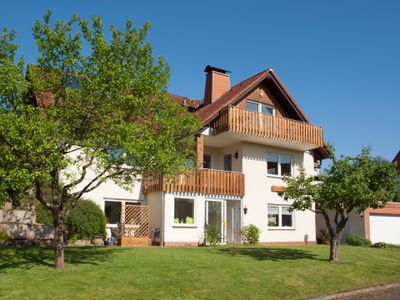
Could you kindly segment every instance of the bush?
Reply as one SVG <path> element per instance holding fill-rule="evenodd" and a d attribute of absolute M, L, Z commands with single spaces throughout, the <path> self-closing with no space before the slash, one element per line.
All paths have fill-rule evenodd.
<path fill-rule="evenodd" d="M 0 242 L 5 241 L 7 241 L 9 238 L 8 234 L 4 232 L 0 231 Z"/>
<path fill-rule="evenodd" d="M 388 244 L 387 244 L 383 242 L 376 242 L 378 243 L 374 243 L 371 247 L 378 248 L 384 248 L 388 247 Z"/>
<path fill-rule="evenodd" d="M 382 242 L 376 242 L 378 243 L 374 243 L 371 247 L 378 248 L 396 248 L 400 247 L 400 246 L 388 243 Z"/>
<path fill-rule="evenodd" d="M 217 229 L 216 227 L 212 226 L 211 226 L 207 228 L 206 237 L 206 244 L 208 244 L 212 246 L 216 246 L 217 244 L 221 242 L 221 238 L 222 238 L 221 234 Z"/>
<path fill-rule="evenodd" d="M 249 243 L 252 245 L 256 245 L 259 240 L 260 232 L 261 232 L 259 228 L 256 226 L 252 224 L 251 224 L 242 228 L 241 235 L 242 233 L 242 239 L 245 243 Z"/>
<path fill-rule="evenodd" d="M 47 224 L 45 225 L 53 224 L 53 214 L 40 203 L 38 201 L 36 205 L 35 203 L 36 222 L 42 224 Z"/>
<path fill-rule="evenodd" d="M 400 191 L 397 191 L 393 200 L 395 202 L 400 202 Z"/>
<path fill-rule="evenodd" d="M 93 201 L 87 200 L 79 200 L 75 208 L 71 212 L 69 216 L 66 221 L 66 224 L 68 228 L 68 239 L 86 239 L 91 240 L 95 236 L 100 236 L 105 237 L 105 224 L 106 226 L 105 216 L 103 212 Z"/>
<path fill-rule="evenodd" d="M 355 246 L 368 247 L 372 245 L 371 241 L 363 237 L 355 236 L 349 236 L 347 239 L 347 244 L 350 245 Z"/>

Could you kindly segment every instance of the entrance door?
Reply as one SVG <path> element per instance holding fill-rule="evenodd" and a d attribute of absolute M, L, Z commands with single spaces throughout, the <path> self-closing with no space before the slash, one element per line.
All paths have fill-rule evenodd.
<path fill-rule="evenodd" d="M 229 201 L 226 201 L 226 218 L 227 216 L 226 241 L 228 243 L 240 243 L 241 241 L 241 237 L 240 230 L 241 226 L 240 221 L 240 201 L 231 200 L 227 200 Z"/>
<path fill-rule="evenodd" d="M 221 243 L 224 243 L 225 241 L 224 220 L 225 222 L 224 209 L 224 203 L 223 201 L 215 200 L 209 200 L 207 201 L 206 202 L 206 210 L 205 214 L 206 226 L 206 230 L 210 228 L 214 228 L 220 233 L 221 237 Z"/>

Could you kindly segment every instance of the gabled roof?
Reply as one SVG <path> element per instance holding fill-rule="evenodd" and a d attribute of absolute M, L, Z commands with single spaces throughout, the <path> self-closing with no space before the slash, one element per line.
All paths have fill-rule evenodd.
<path fill-rule="evenodd" d="M 237 84 L 219 98 L 210 104 L 200 109 L 196 112 L 200 117 L 204 126 L 218 116 L 219 112 L 227 106 L 232 105 L 241 100 L 247 95 L 251 93 L 261 82 L 268 78 L 273 82 L 276 87 L 283 96 L 287 103 L 292 109 L 298 119 L 305 122 L 310 123 L 310 121 L 287 90 L 274 71 L 270 68 L 259 73 Z"/>
<path fill-rule="evenodd" d="M 290 109 L 295 118 L 304 122 L 310 123 L 310 121 L 295 101 L 274 71 L 270 68 L 269 68 L 235 85 L 228 91 L 219 98 L 210 104 L 202 107 L 194 113 L 200 116 L 203 125 L 206 125 L 217 117 L 222 110 L 227 107 L 236 103 L 244 98 L 257 88 L 264 80 L 269 79 L 277 90 L 281 95 L 286 104 Z M 329 157 L 329 152 L 325 146 L 316 150 L 321 157 L 325 158 Z"/>

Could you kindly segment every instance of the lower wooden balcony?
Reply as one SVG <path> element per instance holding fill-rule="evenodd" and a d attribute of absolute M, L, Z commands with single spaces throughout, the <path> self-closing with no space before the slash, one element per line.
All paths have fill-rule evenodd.
<path fill-rule="evenodd" d="M 162 176 L 147 176 L 143 179 L 144 193 L 159 192 L 183 192 L 216 195 L 238 196 L 240 197 L 244 196 L 244 174 L 239 172 L 235 172 L 210 169 L 197 169 L 193 170 L 188 170 L 183 174 L 174 176 L 168 179 Z"/>
<path fill-rule="evenodd" d="M 298 144 L 303 150 L 317 148 L 323 146 L 323 131 L 321 127 L 308 123 L 277 116 L 272 116 L 250 111 L 235 107 L 228 107 L 218 118 L 211 123 L 211 127 L 215 135 L 228 134 L 234 135 L 231 137 L 241 136 L 243 140 L 254 138 L 249 141 L 260 142 L 264 141 L 268 144 L 272 144 L 276 143 L 280 146 L 290 148 L 290 144 Z M 256 137 L 260 140 L 255 140 Z"/>

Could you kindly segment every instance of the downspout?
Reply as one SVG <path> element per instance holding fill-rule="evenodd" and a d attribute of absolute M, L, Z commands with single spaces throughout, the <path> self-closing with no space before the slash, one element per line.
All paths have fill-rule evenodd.
<path fill-rule="evenodd" d="M 160 246 L 164 246 L 164 239 L 165 223 L 164 225 L 165 217 L 165 212 L 164 208 L 165 204 L 164 205 L 165 199 L 165 193 L 163 192 L 161 192 L 161 202 L 162 210 L 161 219 L 162 217 L 161 224 L 161 235 Z"/>

